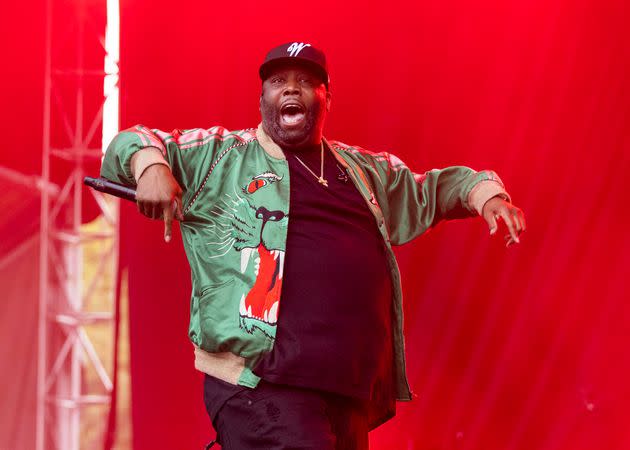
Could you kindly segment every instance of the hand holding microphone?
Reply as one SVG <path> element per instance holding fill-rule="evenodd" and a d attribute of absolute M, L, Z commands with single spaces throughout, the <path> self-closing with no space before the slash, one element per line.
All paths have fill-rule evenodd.
<path fill-rule="evenodd" d="M 165 224 L 164 239 L 166 243 L 171 241 L 172 219 L 183 220 L 182 201 L 182 190 L 172 174 L 168 166 L 161 164 L 155 164 L 146 168 L 138 180 L 136 190 L 132 188 L 111 182 L 103 178 L 96 178 L 85 177 L 84 183 L 100 191 L 108 193 L 124 199 L 135 201 L 141 214 L 153 219 L 163 218 Z"/>
<path fill-rule="evenodd" d="M 167 243 L 171 240 L 171 232 L 173 219 L 183 220 L 182 203 L 182 190 L 172 174 L 168 166 L 161 164 L 155 164 L 146 168 L 140 177 L 137 183 L 136 194 L 136 201 L 139 212 L 148 217 L 154 219 L 164 218 L 165 227 L 164 238 Z"/>

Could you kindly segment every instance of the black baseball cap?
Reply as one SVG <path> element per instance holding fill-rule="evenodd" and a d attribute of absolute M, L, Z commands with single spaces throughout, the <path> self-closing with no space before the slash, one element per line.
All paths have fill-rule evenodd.
<path fill-rule="evenodd" d="M 287 63 L 296 63 L 304 65 L 314 71 L 322 80 L 328 89 L 329 78 L 325 54 L 320 50 L 308 43 L 298 42 L 291 42 L 280 45 L 274 48 L 268 52 L 259 70 L 260 79 L 264 81 L 268 76 L 271 71 L 277 67 Z"/>

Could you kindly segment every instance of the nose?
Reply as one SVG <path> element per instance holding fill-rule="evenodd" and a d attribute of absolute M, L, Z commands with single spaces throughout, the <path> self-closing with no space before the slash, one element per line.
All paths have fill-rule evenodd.
<path fill-rule="evenodd" d="M 262 220 L 263 224 L 269 221 L 281 221 L 284 217 L 284 213 L 278 210 L 270 211 L 264 207 L 259 207 L 256 211 L 256 217 Z"/>
<path fill-rule="evenodd" d="M 286 95 L 292 95 L 299 94 L 300 90 L 300 85 L 296 77 L 288 77 L 288 78 L 284 86 L 284 89 L 283 94 Z"/>

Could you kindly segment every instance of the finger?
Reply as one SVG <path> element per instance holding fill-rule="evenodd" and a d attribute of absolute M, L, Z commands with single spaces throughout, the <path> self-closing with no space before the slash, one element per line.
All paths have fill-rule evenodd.
<path fill-rule="evenodd" d="M 524 214 L 520 209 L 518 214 L 520 222 L 521 222 L 522 231 L 525 231 L 526 229 L 526 225 L 525 216 Z"/>
<path fill-rule="evenodd" d="M 150 214 L 148 210 L 147 206 L 148 205 L 144 202 L 138 204 L 140 213 L 146 217 L 150 217 Z"/>
<path fill-rule="evenodd" d="M 518 234 L 517 234 L 513 220 L 510 214 L 509 214 L 506 210 L 502 211 L 501 216 L 504 220 L 505 223 L 514 242 L 519 243 Z"/>
<path fill-rule="evenodd" d="M 171 213 L 172 211 L 173 220 L 177 220 L 179 219 L 178 208 L 177 198 L 174 198 L 171 202 L 170 207 Z"/>
<path fill-rule="evenodd" d="M 152 207 L 152 219 L 158 219 L 162 218 L 162 209 L 160 205 L 153 204 Z"/>
<path fill-rule="evenodd" d="M 519 216 L 518 215 L 518 210 L 516 209 L 512 209 L 511 212 L 511 217 L 515 227 L 518 236 L 519 235 L 520 235 L 522 231 L 522 227 Z"/>
<path fill-rule="evenodd" d="M 160 206 L 156 206 L 155 211 L 155 219 L 163 219 L 164 217 L 163 208 Z"/>
<path fill-rule="evenodd" d="M 514 244 L 515 242 L 510 235 L 511 234 L 507 234 L 504 238 L 506 242 L 506 247 L 508 247 Z"/>
<path fill-rule="evenodd" d="M 172 205 L 170 202 L 169 205 L 163 209 L 165 227 L 164 238 L 165 242 L 170 242 L 171 238 L 172 223 L 173 217 L 173 212 Z"/>
<path fill-rule="evenodd" d="M 498 217 L 493 214 L 490 214 L 488 218 L 485 219 L 489 226 L 490 231 L 490 235 L 494 235 L 497 230 L 498 226 L 496 218 Z"/>

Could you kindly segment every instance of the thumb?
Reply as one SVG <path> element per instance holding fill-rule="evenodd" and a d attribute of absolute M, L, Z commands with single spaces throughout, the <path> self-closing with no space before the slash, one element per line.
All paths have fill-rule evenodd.
<path fill-rule="evenodd" d="M 182 206 L 182 200 L 181 195 L 174 200 L 175 204 L 174 206 L 175 210 L 176 217 L 180 222 L 184 220 L 184 218 Z"/>

